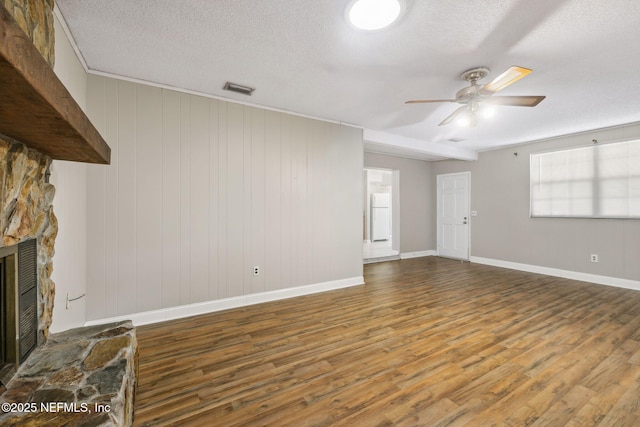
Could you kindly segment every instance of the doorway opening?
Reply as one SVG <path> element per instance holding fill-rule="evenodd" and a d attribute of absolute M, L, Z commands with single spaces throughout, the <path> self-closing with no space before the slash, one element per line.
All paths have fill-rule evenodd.
<path fill-rule="evenodd" d="M 364 263 L 378 262 L 395 259 L 399 259 L 400 249 L 399 228 L 399 171 L 374 168 L 365 168 L 364 173 L 365 188 L 363 204 L 364 208 L 363 219 L 363 257 Z"/>

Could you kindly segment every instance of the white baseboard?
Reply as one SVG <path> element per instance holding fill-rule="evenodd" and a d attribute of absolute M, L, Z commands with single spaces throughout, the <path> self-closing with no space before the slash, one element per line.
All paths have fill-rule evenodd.
<path fill-rule="evenodd" d="M 640 281 L 592 274 L 539 266 L 512 262 L 485 258 L 473 256 L 469 258 L 471 262 L 505 268 L 565 278 L 582 281 L 628 289 L 640 290 Z"/>
<path fill-rule="evenodd" d="M 409 252 L 401 253 L 400 255 L 400 259 L 407 259 L 420 257 L 433 256 L 437 255 L 437 252 L 434 250 L 427 250 L 425 251 Z"/>
<path fill-rule="evenodd" d="M 155 323 L 235 308 L 266 302 L 280 300 L 293 297 L 329 291 L 364 284 L 363 276 L 355 277 L 284 289 L 228 298 L 184 305 L 114 317 L 87 321 L 83 326 L 90 326 L 126 320 L 131 320 L 135 326 Z"/>
<path fill-rule="evenodd" d="M 369 264 L 382 262 L 398 260 L 400 259 L 400 255 L 392 255 L 394 256 L 390 256 L 371 258 L 367 258 L 363 259 L 363 264 Z"/>

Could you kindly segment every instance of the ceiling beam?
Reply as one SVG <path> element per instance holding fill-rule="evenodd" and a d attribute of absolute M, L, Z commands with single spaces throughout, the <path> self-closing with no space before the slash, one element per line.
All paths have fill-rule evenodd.
<path fill-rule="evenodd" d="M 363 131 L 363 140 L 382 144 L 386 144 L 391 146 L 404 148 L 416 152 L 422 152 L 428 155 L 440 157 L 470 161 L 479 159 L 476 151 L 447 144 L 431 142 L 421 140 L 365 128 Z"/>

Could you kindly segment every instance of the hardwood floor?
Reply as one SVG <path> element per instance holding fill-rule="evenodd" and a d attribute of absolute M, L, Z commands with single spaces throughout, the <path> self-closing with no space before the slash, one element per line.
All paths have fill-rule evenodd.
<path fill-rule="evenodd" d="M 138 328 L 140 379 L 136 396 L 135 425 L 302 426 L 374 426 L 391 425 L 414 426 L 524 426 L 640 426 L 640 292 L 438 258 L 428 257 L 365 265 L 366 285 Z"/>

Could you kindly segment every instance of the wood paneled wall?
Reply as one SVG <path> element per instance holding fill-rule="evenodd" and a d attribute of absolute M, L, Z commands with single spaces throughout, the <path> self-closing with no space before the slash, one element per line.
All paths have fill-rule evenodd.
<path fill-rule="evenodd" d="M 52 324 L 50 329 L 52 333 L 82 326 L 86 320 L 85 298 L 81 298 L 73 302 L 67 307 L 66 300 L 68 295 L 72 300 L 86 293 L 86 241 L 86 205 L 86 183 L 87 169 L 84 163 L 54 160 L 51 169 L 51 183 L 57 188 L 53 202 L 54 212 L 58 220 L 58 232 L 55 243 L 52 278 L 56 285 Z M 55 64 L 54 71 L 81 108 L 86 111 L 87 76 L 55 12 L 54 13 L 55 35 Z"/>
<path fill-rule="evenodd" d="M 360 129 L 104 77 L 90 75 L 88 83 L 88 114 L 112 148 L 112 166 L 90 166 L 88 174 L 88 253 L 87 320 L 91 320 L 362 276 L 361 235 L 363 145 Z M 260 266 L 260 276 L 254 276 L 252 266 Z"/>

